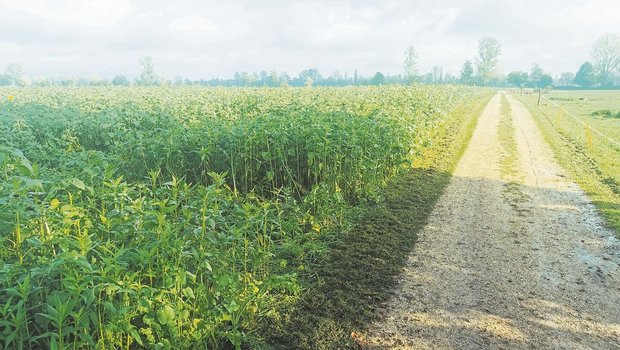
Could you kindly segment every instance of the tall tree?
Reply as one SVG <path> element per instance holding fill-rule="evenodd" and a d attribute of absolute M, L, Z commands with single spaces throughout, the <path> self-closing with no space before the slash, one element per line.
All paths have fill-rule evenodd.
<path fill-rule="evenodd" d="M 404 67 L 404 76 L 407 81 L 413 81 L 417 73 L 417 64 L 418 54 L 413 46 L 409 46 L 405 52 Z"/>
<path fill-rule="evenodd" d="M 498 58 L 501 53 L 501 47 L 499 43 L 495 38 L 489 37 L 484 37 L 479 40 L 478 47 L 478 54 L 476 63 L 477 65 L 477 72 L 482 84 L 486 84 L 495 73 L 498 68 Z"/>
<path fill-rule="evenodd" d="M 594 63 L 594 67 L 599 81 L 602 85 L 606 85 L 610 84 L 612 75 L 620 66 L 620 40 L 617 35 L 609 33 L 599 38 L 593 45 L 591 53 Z"/>
<path fill-rule="evenodd" d="M 267 85 L 274 87 L 279 86 L 280 82 L 278 78 L 278 74 L 275 70 L 271 70 L 269 74 L 269 84 Z"/>
<path fill-rule="evenodd" d="M 432 69 L 432 82 L 436 84 L 440 84 L 443 83 L 443 68 L 438 66 L 434 66 Z"/>
<path fill-rule="evenodd" d="M 24 70 L 22 65 L 18 63 L 10 63 L 6 68 L 6 74 L 9 78 L 11 82 L 11 85 L 19 85 L 20 78 L 24 75 Z"/>
<path fill-rule="evenodd" d="M 253 86 L 257 78 L 255 75 L 247 72 L 243 72 L 242 75 L 243 86 L 249 86 L 247 87 Z"/>
<path fill-rule="evenodd" d="M 545 73 L 542 73 L 535 82 L 535 87 L 542 88 L 550 87 L 553 83 L 553 78 L 549 75 Z"/>
<path fill-rule="evenodd" d="M 278 81 L 280 82 L 280 86 L 288 86 L 290 80 L 291 80 L 290 76 L 285 72 L 281 72 L 278 77 Z"/>
<path fill-rule="evenodd" d="M 138 82 L 137 80 L 138 85 L 142 85 L 146 86 L 155 85 L 157 82 L 157 76 L 155 71 L 153 58 L 150 56 L 146 56 L 140 63 L 142 68 Z"/>
<path fill-rule="evenodd" d="M 561 73 L 559 81 L 560 85 L 564 86 L 568 86 L 572 84 L 575 78 L 575 74 L 571 72 L 565 72 Z"/>
<path fill-rule="evenodd" d="M 299 74 L 299 78 L 303 84 L 307 86 L 311 86 L 318 83 L 322 80 L 322 76 L 319 73 L 318 69 L 314 68 L 310 68 L 312 69 L 307 69 L 300 72 Z"/>
<path fill-rule="evenodd" d="M 583 87 L 590 87 L 595 84 L 596 80 L 595 72 L 594 67 L 591 62 L 584 62 L 580 67 L 574 78 L 574 83 Z"/>
<path fill-rule="evenodd" d="M 126 86 L 130 85 L 129 81 L 126 76 L 122 75 L 119 74 L 114 77 L 112 81 L 112 84 L 116 86 Z"/>
<path fill-rule="evenodd" d="M 372 79 L 372 84 L 375 85 L 381 85 L 385 84 L 385 76 L 380 72 L 376 72 L 376 73 Z"/>
<path fill-rule="evenodd" d="M 529 80 L 530 80 L 530 84 L 532 87 L 536 87 L 538 82 L 544 73 L 543 69 L 536 63 L 533 63 L 532 67 L 530 71 Z"/>
<path fill-rule="evenodd" d="M 507 77 L 507 83 L 513 85 L 517 87 L 523 87 L 527 82 L 529 78 L 528 73 L 526 72 L 518 71 L 514 71 L 510 73 L 509 73 Z"/>
<path fill-rule="evenodd" d="M 473 76 L 474 72 L 472 62 L 468 60 L 463 64 L 463 66 L 460 72 L 460 82 L 463 84 L 471 84 L 473 80 Z"/>

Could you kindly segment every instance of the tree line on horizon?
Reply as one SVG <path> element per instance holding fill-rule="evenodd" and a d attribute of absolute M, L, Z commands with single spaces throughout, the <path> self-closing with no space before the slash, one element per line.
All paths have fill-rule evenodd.
<path fill-rule="evenodd" d="M 352 75 L 337 71 L 325 77 L 315 68 L 304 69 L 297 76 L 292 76 L 285 72 L 268 71 L 254 72 L 236 72 L 232 78 L 226 79 L 220 78 L 193 80 L 177 77 L 171 80 L 156 72 L 153 57 L 147 56 L 140 62 L 141 70 L 140 74 L 133 82 L 124 75 L 118 74 L 111 80 L 91 77 L 69 78 L 60 78 L 38 77 L 33 80 L 26 76 L 23 66 L 17 63 L 12 63 L 7 66 L 4 74 L 0 74 L 0 86 L 128 86 L 132 85 L 145 86 L 178 86 L 187 85 L 235 87 L 326 86 L 384 85 L 389 84 L 456 84 L 501 87 L 507 86 L 537 88 L 554 87 L 609 88 L 620 87 L 620 40 L 617 35 L 609 33 L 604 35 L 594 42 L 591 52 L 591 61 L 583 62 L 576 72 L 564 72 L 554 78 L 543 70 L 537 63 L 533 63 L 531 71 L 513 71 L 504 76 L 499 70 L 499 57 L 501 53 L 501 45 L 495 38 L 487 37 L 479 39 L 476 58 L 465 61 L 458 76 L 443 72 L 443 67 L 435 66 L 427 73 L 419 74 L 417 69 L 418 53 L 412 45 L 405 50 L 402 74 L 392 75 L 377 72 L 371 76 L 360 75 L 356 69 Z"/>

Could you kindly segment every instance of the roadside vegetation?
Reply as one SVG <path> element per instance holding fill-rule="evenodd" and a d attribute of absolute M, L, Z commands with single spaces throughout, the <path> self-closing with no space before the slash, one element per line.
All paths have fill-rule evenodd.
<path fill-rule="evenodd" d="M 529 95 L 515 96 L 525 104 L 531 112 L 561 164 L 590 197 L 604 216 L 608 225 L 614 228 L 620 237 L 620 119 L 614 117 L 620 109 L 620 92 L 616 91 L 566 91 L 547 94 L 548 100 L 544 99 L 537 106 L 537 96 Z"/>
<path fill-rule="evenodd" d="M 454 111 L 446 122 L 437 129 L 438 136 L 428 148 L 413 157 L 412 164 L 390 180 L 380 193 L 382 199 L 361 208 L 357 224 L 345 232 L 331 232 L 328 254 L 322 256 L 314 263 L 313 274 L 306 275 L 305 284 L 308 290 L 297 305 L 286 313 L 280 322 L 271 324 L 270 345 L 277 349 L 328 349 L 359 348 L 363 342 L 364 331 L 396 289 L 396 277 L 402 270 L 417 238 L 417 232 L 423 228 L 435 204 L 450 181 L 452 174 L 472 135 L 480 115 L 493 94 L 489 89 Z"/>
<path fill-rule="evenodd" d="M 196 348 L 259 347 L 285 339 L 285 344 L 309 344 L 329 326 L 341 333 L 372 313 L 371 305 L 386 295 L 389 282 L 408 252 L 419 228 L 442 189 L 475 124 L 476 116 L 489 94 L 479 89 L 447 86 L 326 89 L 211 89 L 179 88 L 1 89 L 0 95 L 0 347 L 8 349 L 50 348 L 55 349 L 82 348 Z M 298 317 L 306 321 L 325 307 L 317 322 L 286 339 L 280 332 Z M 383 254 L 384 265 L 374 263 L 373 254 Z M 346 338 L 331 334 L 337 343 Z M 339 316 L 351 312 L 351 318 Z"/>

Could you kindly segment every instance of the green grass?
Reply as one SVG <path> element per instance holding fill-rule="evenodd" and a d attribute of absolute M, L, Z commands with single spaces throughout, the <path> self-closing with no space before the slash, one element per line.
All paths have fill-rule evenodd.
<path fill-rule="evenodd" d="M 500 170 L 502 178 L 506 181 L 502 192 L 504 200 L 515 210 L 520 217 L 524 217 L 529 214 L 529 210 L 521 208 L 520 204 L 530 198 L 521 189 L 519 183 L 522 179 L 522 175 L 519 170 L 519 155 L 515 138 L 515 129 L 510 105 L 505 95 L 501 97 L 500 120 L 498 124 L 498 138 L 502 149 L 500 157 Z"/>
<path fill-rule="evenodd" d="M 517 146 L 514 135 L 515 133 L 515 129 L 513 124 L 510 105 L 505 95 L 501 96 L 500 120 L 498 126 L 498 138 L 503 150 L 500 161 L 500 168 L 502 175 L 505 179 L 512 180 L 514 176 L 518 173 L 518 157 Z"/>
<path fill-rule="evenodd" d="M 547 141 L 551 145 L 558 160 L 571 176 L 589 196 L 605 218 L 607 224 L 620 236 L 620 147 L 586 127 L 566 114 L 567 111 L 592 128 L 598 130 L 611 139 L 620 142 L 620 119 L 597 115 L 595 111 L 606 110 L 615 111 L 620 110 L 620 91 L 558 91 L 547 95 L 553 102 L 564 108 L 566 113 L 546 100 L 537 106 L 535 95 L 517 96 L 529 109 Z"/>
<path fill-rule="evenodd" d="M 376 311 L 387 301 L 396 285 L 396 279 L 413 247 L 419 230 L 423 228 L 436 202 L 449 182 L 454 168 L 466 148 L 482 110 L 491 97 L 489 93 L 471 105 L 458 111 L 455 117 L 440 130 L 441 136 L 422 154 L 417 157 L 413 167 L 392 179 L 381 193 L 384 200 L 364 208 L 359 222 L 350 231 L 334 236 L 329 245 L 329 253 L 317 261 L 312 268 L 314 274 L 304 281 L 308 289 L 301 301 L 292 312 L 286 313 L 283 319 L 268 325 L 272 336 L 270 340 L 271 346 L 277 349 L 325 349 L 358 348 L 352 333 L 362 334 L 369 323 L 377 317 Z"/>
<path fill-rule="evenodd" d="M 575 115 L 587 121 L 594 128 L 603 131 L 608 136 L 616 141 L 620 142 L 620 120 L 616 116 L 620 111 L 620 90 L 596 90 L 572 90 L 570 91 L 552 91 L 545 96 Z M 609 111 L 609 115 L 595 113 L 599 111 Z"/>

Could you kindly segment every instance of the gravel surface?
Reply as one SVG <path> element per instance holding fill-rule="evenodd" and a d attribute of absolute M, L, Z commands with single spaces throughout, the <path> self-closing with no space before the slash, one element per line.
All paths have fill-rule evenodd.
<path fill-rule="evenodd" d="M 620 349 L 620 245 L 613 232 L 605 228 L 602 220 L 586 196 L 558 164 L 527 110 L 521 103 L 509 96 L 518 155 L 515 171 L 503 176 L 499 162 L 506 154 L 498 138 L 501 94 L 497 94 L 490 102 L 480 119 L 471 141 L 455 172 L 451 182 L 432 213 L 428 224 L 419 235 L 419 240 L 402 273 L 392 299 L 385 307 L 380 321 L 372 325 L 368 332 L 358 337 L 361 348 L 372 349 Z"/>

